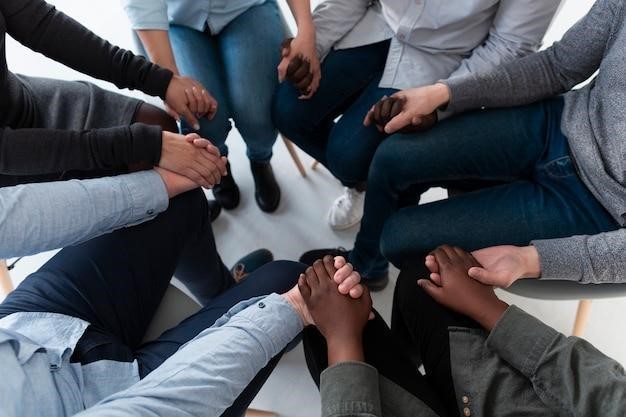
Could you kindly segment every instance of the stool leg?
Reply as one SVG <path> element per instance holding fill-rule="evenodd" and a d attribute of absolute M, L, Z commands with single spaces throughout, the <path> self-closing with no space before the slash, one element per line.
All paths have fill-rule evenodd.
<path fill-rule="evenodd" d="M 277 417 L 279 416 L 275 413 L 263 411 L 252 409 L 248 409 L 245 414 L 245 417 Z"/>
<path fill-rule="evenodd" d="M 0 260 L 0 294 L 6 296 L 14 289 L 12 281 L 8 270 L 6 260 Z"/>
<path fill-rule="evenodd" d="M 289 139 L 284 136 L 282 136 L 285 145 L 290 155 L 302 177 L 307 177 L 306 171 L 293 144 Z"/>
<path fill-rule="evenodd" d="M 582 337 L 584 335 L 590 314 L 592 301 L 590 300 L 580 300 L 578 306 L 572 336 Z"/>
<path fill-rule="evenodd" d="M 316 160 L 312 163 L 311 168 L 312 170 L 316 170 L 319 164 L 319 161 Z"/>

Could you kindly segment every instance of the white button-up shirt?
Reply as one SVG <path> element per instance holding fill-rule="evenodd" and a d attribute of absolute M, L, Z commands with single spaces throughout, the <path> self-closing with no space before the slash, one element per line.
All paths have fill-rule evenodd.
<path fill-rule="evenodd" d="M 314 13 L 316 28 L 318 53 L 324 58 L 332 48 L 339 49 L 353 48 L 391 39 L 390 48 L 380 87 L 402 89 L 430 84 L 437 81 L 469 73 L 487 70 L 505 61 L 520 57 L 537 50 L 561 0 L 382 0 L 372 2 L 368 0 L 327 0 L 318 6 Z"/>

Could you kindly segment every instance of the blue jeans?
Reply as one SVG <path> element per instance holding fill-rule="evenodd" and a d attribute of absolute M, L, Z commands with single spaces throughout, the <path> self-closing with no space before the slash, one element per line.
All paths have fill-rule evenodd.
<path fill-rule="evenodd" d="M 423 262 L 423 256 L 440 244 L 452 244 L 471 250 L 501 244 L 526 245 L 532 240 L 564 237 L 579 234 L 595 234 L 616 229 L 618 225 L 582 182 L 570 157 L 568 142 L 560 128 L 563 100 L 559 97 L 521 107 L 477 111 L 457 116 L 443 122 L 427 132 L 407 135 L 397 134 L 387 139 L 379 148 L 373 160 L 369 177 L 364 216 L 350 260 L 364 276 L 377 276 L 387 271 L 387 259 L 399 267 L 406 263 Z M 429 188 L 437 186 L 454 188 L 470 181 L 486 181 L 493 186 L 424 205 L 415 205 L 418 196 Z M 413 198 L 412 204 L 402 207 L 407 195 Z"/>
<path fill-rule="evenodd" d="M 129 228 L 122 229 L 78 245 L 65 248 L 38 270 L 25 279 L 0 305 L 0 318 L 16 312 L 53 312 L 81 319 L 91 323 L 76 346 L 72 360 L 83 365 L 103 360 L 138 363 L 140 377 L 144 378 L 176 352 L 180 347 L 211 326 L 232 307 L 241 301 L 262 295 L 285 292 L 293 287 L 306 266 L 293 262 L 283 261 L 273 262 L 253 272 L 242 283 L 236 284 L 217 252 L 209 218 L 206 198 L 200 190 L 194 190 L 172 199 L 168 210 L 151 221 Z M 174 274 L 204 303 L 204 308 L 148 343 L 141 342 Z M 241 416 L 280 359 L 278 354 L 264 367 L 223 416 Z"/>
<path fill-rule="evenodd" d="M 213 120 L 201 118 L 199 134 L 208 139 L 219 148 L 222 154 L 227 155 L 228 149 L 225 143 L 231 128 L 231 118 L 247 144 L 247 154 L 250 160 L 258 162 L 270 161 L 272 154 L 272 147 L 278 134 L 271 120 L 271 104 L 273 95 L 278 83 L 276 69 L 280 59 L 280 45 L 285 36 L 284 27 L 279 8 L 274 0 L 268 0 L 264 4 L 252 7 L 239 16 L 219 33 L 214 35 L 178 25 L 171 25 L 169 33 L 178 67 L 181 73 L 196 79 L 203 84 L 218 102 L 218 110 Z M 188 133 L 194 130 L 186 123 L 182 123 L 183 133 Z"/>
<path fill-rule="evenodd" d="M 363 127 L 363 120 L 371 106 L 384 96 L 393 94 L 396 90 L 378 87 L 384 68 L 389 47 L 388 41 L 351 49 L 331 51 L 322 64 L 321 71 L 322 75 L 319 90 L 308 100 L 297 99 L 300 94 L 291 83 L 285 82 L 279 86 L 273 104 L 273 117 L 278 130 L 314 158 L 324 165 L 346 186 L 352 187 L 366 180 L 371 160 L 377 148 L 386 136 L 374 127 Z M 340 121 L 334 122 L 338 116 L 342 116 Z"/>

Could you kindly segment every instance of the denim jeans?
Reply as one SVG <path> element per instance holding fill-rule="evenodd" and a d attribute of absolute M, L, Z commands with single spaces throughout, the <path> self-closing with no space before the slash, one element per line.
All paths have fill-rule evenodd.
<path fill-rule="evenodd" d="M 568 142 L 560 128 L 563 100 L 558 97 L 521 107 L 475 111 L 448 119 L 427 132 L 407 135 L 397 134 L 387 139 L 379 148 L 373 160 L 369 176 L 364 216 L 350 260 L 363 275 L 375 277 L 387 271 L 387 259 L 399 267 L 408 262 L 423 262 L 423 256 L 440 244 L 452 244 L 471 250 L 501 244 L 526 245 L 532 240 L 564 237 L 579 234 L 595 234 L 616 229 L 618 225 L 590 192 L 577 174 L 574 161 L 570 157 Z M 496 185 L 428 204 L 402 207 L 403 197 L 419 195 L 432 186 L 453 187 L 463 185 L 469 181 L 484 181 Z"/>
<path fill-rule="evenodd" d="M 151 221 L 129 228 L 122 229 L 78 245 L 64 248 L 36 272 L 27 277 L 0 305 L 0 318 L 16 312 L 47 312 L 63 314 L 86 321 L 90 324 L 76 346 L 71 360 L 84 365 L 104 360 L 119 362 L 137 362 L 141 379 L 149 374 L 175 353 L 183 345 L 211 326 L 232 307 L 241 301 L 275 292 L 282 293 L 293 287 L 305 266 L 294 262 L 280 261 L 271 263 L 253 272 L 237 285 L 217 252 L 209 218 L 206 198 L 200 190 L 194 190 L 172 199 L 168 210 Z M 204 308 L 148 343 L 141 342 L 174 274 L 204 304 Z M 279 355 L 269 362 L 237 399 L 224 416 L 241 416 L 279 360 Z"/>
<path fill-rule="evenodd" d="M 208 139 L 219 148 L 223 155 L 228 155 L 228 149 L 225 143 L 231 127 L 232 118 L 247 146 L 247 154 L 250 160 L 260 162 L 270 161 L 272 154 L 272 147 L 278 135 L 271 118 L 271 104 L 273 95 L 278 83 L 276 69 L 280 60 L 280 45 L 285 36 L 284 26 L 278 5 L 275 0 L 268 0 L 264 4 L 252 7 L 235 19 L 219 33 L 213 35 L 207 32 L 202 32 L 183 26 L 171 25 L 169 32 L 177 65 L 181 73 L 194 78 L 201 82 L 218 102 L 218 110 L 213 120 L 201 118 L 199 134 Z M 188 133 L 194 130 L 186 123 L 182 122 L 183 133 Z"/>
<path fill-rule="evenodd" d="M 392 94 L 397 90 L 378 87 L 386 61 L 389 47 L 389 40 L 371 45 L 343 50 L 332 50 L 321 65 L 321 82 L 318 90 L 310 99 L 304 100 L 298 99 L 300 94 L 291 83 L 285 82 L 279 86 L 273 104 L 273 117 L 278 130 L 285 135 L 307 153 L 324 165 L 346 186 L 352 187 L 366 180 L 371 160 L 377 148 L 386 136 L 373 126 L 367 127 L 363 126 L 363 120 L 369 109 L 383 96 Z M 335 121 L 341 115 L 341 119 Z"/>

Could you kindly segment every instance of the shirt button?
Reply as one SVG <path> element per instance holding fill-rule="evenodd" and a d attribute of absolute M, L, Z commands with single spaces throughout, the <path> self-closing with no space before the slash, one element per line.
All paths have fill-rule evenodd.
<path fill-rule="evenodd" d="M 463 410 L 464 415 L 465 417 L 469 417 L 471 416 L 471 412 L 469 408 L 467 407 L 466 406 Z"/>
<path fill-rule="evenodd" d="M 147 212 L 147 214 L 151 216 L 152 215 L 154 214 L 154 210 L 153 209 L 149 209 Z"/>
<path fill-rule="evenodd" d="M 405 37 L 405 35 L 403 34 L 399 34 L 398 37 L 399 40 L 404 41 Z"/>
<path fill-rule="evenodd" d="M 263 302 L 259 302 L 258 305 L 258 307 L 262 309 L 265 308 L 265 304 Z"/>
<path fill-rule="evenodd" d="M 462 398 L 463 405 L 464 404 L 468 404 L 469 402 L 469 397 L 465 395 Z"/>

